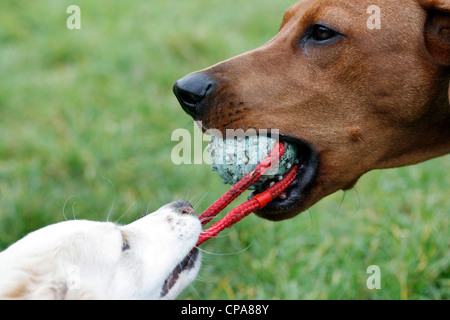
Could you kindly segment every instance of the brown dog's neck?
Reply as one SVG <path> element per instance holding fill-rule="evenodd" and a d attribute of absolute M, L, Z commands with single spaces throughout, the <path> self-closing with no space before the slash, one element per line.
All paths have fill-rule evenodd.
<path fill-rule="evenodd" d="M 399 135 L 395 137 L 396 143 L 378 162 L 377 168 L 392 168 L 415 164 L 448 154 L 450 153 L 450 90 L 449 86 L 450 78 L 450 73 L 443 88 L 439 90 L 437 95 L 429 102 L 429 112 L 422 118 L 413 125 L 404 126 L 402 130 L 398 130 Z"/>
<path fill-rule="evenodd" d="M 429 141 L 431 152 L 435 154 L 432 158 L 441 156 L 450 153 L 450 111 L 449 92 L 450 72 L 444 89 L 438 97 L 432 107 L 437 112 L 430 112 L 430 125 L 428 126 L 430 134 L 435 134 L 430 136 Z"/>

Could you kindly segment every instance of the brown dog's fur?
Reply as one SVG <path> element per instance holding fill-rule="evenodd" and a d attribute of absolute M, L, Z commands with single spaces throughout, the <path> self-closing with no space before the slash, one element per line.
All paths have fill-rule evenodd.
<path fill-rule="evenodd" d="M 319 171 L 305 200 L 288 210 L 281 212 L 259 211 L 260 216 L 273 220 L 290 218 L 303 211 L 324 197 L 338 190 L 351 188 L 362 175 L 371 170 L 415 164 L 450 152 L 450 117 L 449 94 L 450 68 L 450 0 L 305 0 L 294 5 L 286 12 L 279 33 L 262 47 L 223 62 L 202 71 L 215 79 L 218 87 L 208 104 L 195 118 L 201 120 L 205 129 L 215 128 L 224 132 L 238 125 L 245 129 L 278 128 L 282 134 L 300 139 L 311 145 L 319 156 Z M 307 28 L 316 23 L 326 24 L 346 36 L 326 46 L 302 46 L 300 39 Z M 367 9 L 372 4 L 381 8 L 381 29 L 370 30 L 367 26 Z"/>

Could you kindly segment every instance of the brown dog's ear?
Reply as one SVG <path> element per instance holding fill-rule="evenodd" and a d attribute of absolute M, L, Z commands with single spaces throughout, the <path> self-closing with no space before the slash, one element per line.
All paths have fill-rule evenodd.
<path fill-rule="evenodd" d="M 440 64 L 446 66 L 450 66 L 450 0 L 419 0 L 422 6 L 427 12 L 427 18 L 425 26 L 425 44 L 432 57 Z"/>

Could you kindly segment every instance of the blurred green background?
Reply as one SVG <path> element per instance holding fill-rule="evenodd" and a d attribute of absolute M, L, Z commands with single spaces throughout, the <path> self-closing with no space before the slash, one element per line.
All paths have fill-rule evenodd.
<path fill-rule="evenodd" d="M 171 141 L 171 132 L 179 127 L 194 131 L 193 122 L 180 108 L 171 91 L 174 82 L 186 74 L 261 45 L 276 34 L 284 12 L 295 0 L 227 0 L 206 1 L 202 0 L 64 1 L 43 0 L 31 1 L 2 0 L 0 6 L 0 250 L 37 228 L 68 219 L 110 220 L 125 224 L 175 199 L 187 199 L 201 212 L 229 188 L 205 165 L 174 165 L 169 157 L 176 142 Z M 180 299 L 450 299 L 449 209 L 450 205 L 450 160 L 448 156 L 411 167 L 369 173 L 361 179 L 352 191 L 335 193 L 293 220 L 274 223 L 251 216 L 205 245 L 203 266 L 197 281 L 183 293 Z M 66 9 L 71 3 L 81 7 L 81 30 L 68 30 Z M 366 268 L 377 264 L 381 269 L 381 290 L 368 290 Z"/>

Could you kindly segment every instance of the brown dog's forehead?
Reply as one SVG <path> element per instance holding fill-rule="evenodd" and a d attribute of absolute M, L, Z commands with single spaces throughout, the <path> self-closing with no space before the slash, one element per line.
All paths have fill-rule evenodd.
<path fill-rule="evenodd" d="M 402 19 L 409 21 L 413 20 L 417 11 L 421 6 L 417 0 L 376 0 L 378 1 L 368 0 L 353 1 L 343 0 L 307 0 L 298 2 L 291 7 L 286 11 L 282 22 L 281 29 L 286 25 L 290 23 L 295 22 L 302 24 L 310 24 L 315 23 L 322 18 L 331 19 L 330 23 L 335 23 L 341 25 L 348 23 L 354 25 L 359 23 L 359 21 L 365 23 L 360 27 L 365 27 L 369 15 L 368 8 L 374 5 L 379 6 L 383 20 L 387 20 L 394 19 L 398 21 Z"/>
<path fill-rule="evenodd" d="M 352 44 L 371 51 L 378 49 L 409 47 L 409 52 L 419 49 L 410 47 L 420 45 L 416 40 L 421 38 L 425 21 L 426 13 L 418 0 L 379 0 L 375 1 L 369 0 L 350 1 L 346 0 L 308 0 L 298 2 L 286 11 L 278 36 L 289 38 L 295 43 L 312 25 L 324 25 L 348 37 L 349 41 L 357 41 Z M 379 9 L 381 28 L 377 29 L 368 28 L 368 24 L 373 13 L 373 5 Z"/>
<path fill-rule="evenodd" d="M 367 8 L 362 1 L 357 3 L 350 3 L 347 1 L 325 0 L 308 0 L 304 1 L 300 1 L 288 9 L 285 13 L 283 20 L 282 26 L 293 20 L 301 20 L 302 23 L 313 22 L 317 17 L 326 12 L 330 10 L 334 17 L 340 17 L 341 15 L 345 15 L 346 10 L 351 11 L 357 11 L 361 9 Z"/>

